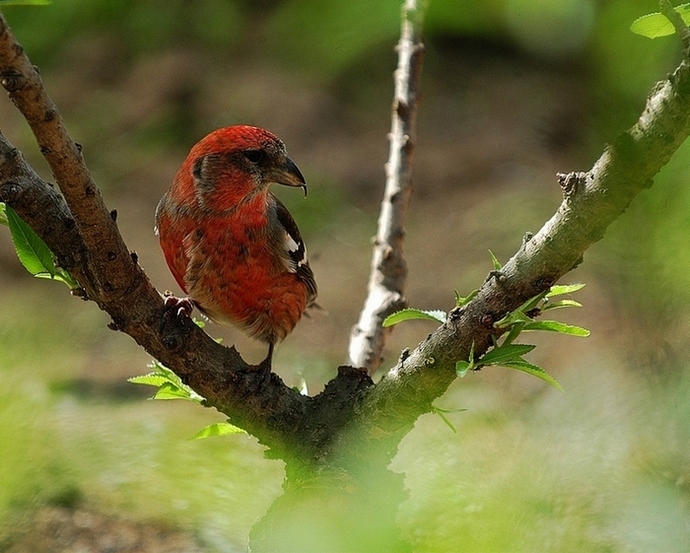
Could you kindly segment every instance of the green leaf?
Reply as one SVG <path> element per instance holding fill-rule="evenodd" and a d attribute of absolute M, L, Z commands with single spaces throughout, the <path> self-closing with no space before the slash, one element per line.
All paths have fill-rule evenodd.
<path fill-rule="evenodd" d="M 501 264 L 491 250 L 489 250 L 489 254 L 490 254 L 494 270 L 498 271 L 501 270 L 502 266 Z"/>
<path fill-rule="evenodd" d="M 455 301 L 456 307 L 462 307 L 468 303 L 477 296 L 479 290 L 475 289 L 469 295 L 464 297 L 460 296 L 456 289 L 454 292 L 455 294 Z"/>
<path fill-rule="evenodd" d="M 521 356 L 530 352 L 537 346 L 525 344 L 509 344 L 500 346 L 494 348 L 487 353 L 478 360 L 477 363 L 483 365 L 502 365 L 506 362 L 517 360 L 521 360 Z"/>
<path fill-rule="evenodd" d="M 461 361 L 457 361 L 455 367 L 456 373 L 459 378 L 463 378 L 467 375 L 470 370 L 470 362 L 463 360 L 459 360 Z"/>
<path fill-rule="evenodd" d="M 560 300 L 556 302 L 549 302 L 542 306 L 541 310 L 544 311 L 551 309 L 557 309 L 561 308 L 574 307 L 581 308 L 582 304 L 574 300 L 564 299 L 565 300 Z"/>
<path fill-rule="evenodd" d="M 170 382 L 166 382 L 161 385 L 152 399 L 162 400 L 177 399 L 185 399 L 195 401 L 188 390 L 181 388 Z"/>
<path fill-rule="evenodd" d="M 495 322 L 493 326 L 496 328 L 503 328 L 508 327 L 517 323 L 524 323 L 532 321 L 532 319 L 519 309 L 516 309 L 498 321 Z"/>
<path fill-rule="evenodd" d="M 148 385 L 152 386 L 159 387 L 168 382 L 167 377 L 159 373 L 150 373 L 146 375 L 137 376 L 127 379 L 128 382 L 136 384 Z"/>
<path fill-rule="evenodd" d="M 6 205 L 5 210 L 12 238 L 18 258 L 22 264 L 32 275 L 47 274 L 52 278 L 56 272 L 56 268 L 54 262 L 52 253 L 44 242 L 31 228 L 28 224 L 23 221 L 11 207 Z"/>
<path fill-rule="evenodd" d="M 668 18 L 659 12 L 655 12 L 641 17 L 635 20 L 629 29 L 634 33 L 651 39 L 671 35 L 675 33 L 675 28 Z M 686 24 L 690 23 L 690 4 L 683 4 L 675 7 L 676 12 L 680 14 L 683 20 Z"/>
<path fill-rule="evenodd" d="M 502 344 L 504 346 L 512 344 L 522 331 L 524 327 L 525 322 L 518 322 L 512 325 L 509 332 L 505 337 Z"/>
<path fill-rule="evenodd" d="M 550 375 L 540 367 L 524 360 L 514 361 L 502 364 L 501 366 L 527 373 L 540 379 L 552 385 L 561 391 L 563 390 L 560 384 Z"/>
<path fill-rule="evenodd" d="M 151 366 L 156 370 L 146 375 L 133 377 L 128 379 L 129 382 L 136 384 L 151 385 L 159 388 L 152 399 L 185 399 L 199 403 L 206 401 L 203 397 L 197 393 L 190 387 L 183 383 L 181 379 L 172 371 L 155 360 Z"/>
<path fill-rule="evenodd" d="M 214 423 L 204 428 L 192 437 L 191 440 L 195 440 L 217 436 L 222 436 L 242 433 L 246 434 L 247 432 L 243 429 L 226 422 L 227 423 Z"/>
<path fill-rule="evenodd" d="M 552 286 L 546 295 L 546 298 L 550 298 L 555 296 L 573 293 L 578 291 L 585 287 L 586 283 L 575 283 L 577 284 L 556 285 Z"/>
<path fill-rule="evenodd" d="M 446 425 L 450 428 L 453 433 L 457 434 L 457 430 L 455 426 L 453 424 L 446 416 L 443 411 L 439 409 L 432 406 L 432 412 L 440 417 Z"/>
<path fill-rule="evenodd" d="M 524 330 L 529 330 L 533 331 L 538 330 L 556 332 L 573 336 L 586 337 L 590 335 L 590 331 L 582 327 L 551 320 L 545 320 L 541 321 L 534 321 L 524 324 Z"/>
<path fill-rule="evenodd" d="M 389 327 L 404 321 L 419 319 L 429 320 L 433 320 L 440 323 L 445 323 L 447 315 L 443 310 L 432 310 L 428 311 L 411 308 L 406 308 L 390 315 L 384 320 L 383 325 L 385 327 Z"/>
<path fill-rule="evenodd" d="M 7 226 L 9 226 L 9 224 L 6 213 L 6 208 L 4 203 L 0 202 L 0 224 Z"/>

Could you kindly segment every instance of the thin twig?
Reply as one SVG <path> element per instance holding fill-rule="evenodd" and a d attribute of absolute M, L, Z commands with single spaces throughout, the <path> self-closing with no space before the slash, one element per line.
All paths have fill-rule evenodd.
<path fill-rule="evenodd" d="M 395 88 L 391 123 L 389 159 L 386 165 L 386 184 L 378 224 L 378 229 L 374 244 L 367 296 L 358 323 L 352 328 L 348 350 L 350 364 L 356 367 L 364 367 L 371 373 L 377 369 L 381 362 L 384 345 L 390 329 L 383 328 L 382 323 L 388 315 L 405 307 L 406 303 L 404 296 L 408 270 L 403 254 L 406 213 L 412 191 L 411 167 L 416 133 L 416 114 L 419 95 L 419 83 L 424 51 L 421 35 L 424 10 L 423 1 L 406 0 L 402 10 L 401 37 L 398 46 L 398 64 L 395 74 Z"/>
<path fill-rule="evenodd" d="M 682 17 L 675 9 L 672 5 L 669 0 L 660 0 L 659 4 L 661 13 L 668 18 L 674 27 L 684 46 L 684 53 L 686 57 L 690 56 L 690 28 L 685 23 Z"/>

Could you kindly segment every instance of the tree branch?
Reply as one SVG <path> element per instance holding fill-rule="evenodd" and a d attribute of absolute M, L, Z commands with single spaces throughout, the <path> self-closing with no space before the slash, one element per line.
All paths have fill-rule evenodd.
<path fill-rule="evenodd" d="M 417 0 L 406 0 L 403 9 L 401 36 L 397 49 L 399 57 L 395 78 L 395 86 L 391 125 L 389 158 L 386 167 L 386 184 L 378 224 L 378 229 L 374 244 L 367 296 L 358 322 L 351 331 L 349 347 L 349 363 L 354 366 L 367 368 L 371 374 L 379 367 L 386 338 L 391 329 L 383 327 L 382 323 L 387 316 L 405 307 L 407 303 L 404 297 L 407 275 L 407 265 L 403 257 L 404 227 L 407 209 L 412 191 L 411 167 L 416 135 L 416 115 L 424 48 L 421 37 L 424 8 Z"/>
<path fill-rule="evenodd" d="M 178 317 L 165 309 L 162 298 L 136 262 L 136 254 L 129 253 L 117 229 L 115 213 L 109 212 L 85 165 L 81 150 L 68 135 L 61 117 L 45 90 L 37 69 L 33 67 L 3 17 L 0 13 L 0 82 L 30 124 L 42 153 L 50 165 L 64 198 L 51 186 L 41 180 L 16 149 L 0 135 L 0 200 L 11 206 L 38 234 L 55 254 L 59 264 L 76 278 L 85 291 L 85 295 L 112 317 L 111 328 L 127 333 L 150 354 L 170 368 L 206 399 L 206 406 L 213 406 L 275 450 L 277 456 L 293 450 L 305 452 L 299 432 L 309 405 L 317 402 L 287 387 L 276 374 L 268 375 L 245 363 L 235 349 L 221 346 L 186 317 Z"/>
<path fill-rule="evenodd" d="M 686 57 L 668 79 L 657 84 L 647 101 L 646 106 L 637 123 L 629 130 L 620 134 L 588 172 L 557 175 L 565 197 L 557 212 L 535 236 L 527 234 L 520 249 L 500 271 L 490 274 L 475 299 L 465 306 L 451 311 L 447 321 L 409 354 L 404 352 L 396 366 L 362 397 L 354 436 L 376 436 L 370 440 L 373 449 L 378 449 L 383 462 L 394 455 L 399 442 L 420 415 L 429 411 L 433 400 L 443 394 L 456 377 L 455 364 L 458 360 L 467 360 L 472 343 L 477 359 L 492 345 L 492 336 L 497 337 L 503 332 L 493 324 L 529 299 L 544 291 L 580 263 L 587 248 L 603 237 L 607 227 L 622 214 L 635 196 L 652 185 L 653 178 L 690 134 L 690 64 Z"/>
<path fill-rule="evenodd" d="M 684 51 L 686 56 L 690 53 L 690 28 L 685 23 L 682 17 L 675 9 L 672 5 L 669 0 L 660 0 L 659 3 L 661 13 L 668 18 L 674 27 L 682 42 L 684 47 Z"/>

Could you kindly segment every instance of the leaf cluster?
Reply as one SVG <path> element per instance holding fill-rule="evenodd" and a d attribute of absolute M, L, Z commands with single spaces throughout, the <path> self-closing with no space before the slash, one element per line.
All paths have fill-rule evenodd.
<path fill-rule="evenodd" d="M 676 32 L 675 28 L 669 19 L 663 13 L 656 12 L 639 17 L 631 25 L 630 30 L 634 33 L 652 39 L 660 37 L 672 35 Z M 686 3 L 675 7 L 675 10 L 686 24 L 690 23 L 690 3 Z"/>
<path fill-rule="evenodd" d="M 204 405 L 205 399 L 182 381 L 174 372 L 157 361 L 153 361 L 150 367 L 153 371 L 145 375 L 129 378 L 128 382 L 138 384 L 153 386 L 157 388 L 156 393 L 149 399 L 156 400 L 163 400 L 180 399 L 187 400 Z M 221 436 L 242 433 L 246 433 L 246 431 L 228 422 L 213 423 L 198 432 L 190 439 L 198 439 L 216 436 Z"/>
<path fill-rule="evenodd" d="M 541 367 L 525 360 L 523 356 L 535 349 L 535 345 L 514 343 L 521 333 L 527 331 L 549 331 L 579 337 L 587 337 L 590 333 L 586 328 L 553 320 L 536 320 L 544 313 L 552 310 L 571 307 L 583 307 L 580 303 L 569 298 L 553 299 L 558 297 L 576 292 L 583 288 L 585 284 L 569 284 L 567 285 L 556 285 L 532 298 L 494 323 L 494 328 L 503 335 L 500 343 L 494 338 L 494 345 L 481 357 L 475 359 L 474 342 L 471 347 L 468 359 L 456 361 L 456 372 L 459 377 L 463 377 L 470 371 L 475 371 L 487 366 L 501 366 L 521 371 L 541 379 L 557 388 L 562 389 L 559 383 Z M 384 320 L 384 326 L 388 327 L 410 320 L 431 320 L 443 324 L 447 321 L 447 312 L 440 310 L 422 310 L 414 308 L 406 308 L 391 315 Z M 466 296 L 461 296 L 456 290 L 455 295 L 456 308 L 467 304 L 479 293 L 476 289 Z M 502 266 L 495 256 L 490 252 L 494 271 L 500 271 Z"/>

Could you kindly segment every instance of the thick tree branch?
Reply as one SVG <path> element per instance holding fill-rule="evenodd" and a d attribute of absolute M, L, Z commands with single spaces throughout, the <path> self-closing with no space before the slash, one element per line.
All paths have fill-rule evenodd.
<path fill-rule="evenodd" d="M 86 167 L 79 147 L 71 139 L 55 106 L 46 93 L 37 69 L 31 65 L 2 15 L 0 15 L 0 83 L 8 90 L 10 97 L 27 120 L 64 196 L 60 195 L 28 166 L 19 152 L 2 137 L 0 141 L 0 199 L 13 207 L 23 219 L 32 226 L 55 254 L 61 266 L 72 273 L 84 289 L 86 296 L 112 317 L 111 328 L 126 332 L 149 353 L 174 371 L 207 400 L 207 404 L 225 413 L 235 422 L 275 449 L 275 455 L 286 455 L 286 451 L 297 451 L 309 456 L 300 445 L 310 433 L 300 434 L 308 408 L 320 404 L 312 398 L 306 398 L 285 385 L 276 374 L 268 375 L 245 363 L 235 349 L 220 346 L 189 319 L 177 317 L 165 310 L 162 298 L 136 262 L 136 256 L 128 251 L 117 229 L 115 213 L 109 213 Z M 353 378 L 343 378 L 343 389 Z"/>
<path fill-rule="evenodd" d="M 690 134 L 690 63 L 686 57 L 668 79 L 657 84 L 647 101 L 646 106 L 637 123 L 629 130 L 620 134 L 588 172 L 557 175 L 565 197 L 557 212 L 535 236 L 527 235 L 520 249 L 499 272 L 490 275 L 474 300 L 465 306 L 451 311 L 448 321 L 410 353 L 404 353 L 397 364 L 363 397 L 358 413 L 356 440 L 364 436 L 377 436 L 369 442 L 378 448 L 383 460 L 393 455 L 401 438 L 409 431 L 418 417 L 429 410 L 433 400 L 442 394 L 456 377 L 455 362 L 467 358 L 473 342 L 476 357 L 484 353 L 501 332 L 493 323 L 549 287 L 580 263 L 587 248 L 603 237 L 608 226 L 622 214 L 635 196 L 652 185 L 653 178 Z"/>
<path fill-rule="evenodd" d="M 352 328 L 349 346 L 349 363 L 354 366 L 367 368 L 371 373 L 379 367 L 387 335 L 391 329 L 382 327 L 383 320 L 389 315 L 405 307 L 407 302 L 404 297 L 407 275 L 407 265 L 403 257 L 404 228 L 406 213 L 412 191 L 411 169 L 416 132 L 416 115 L 424 47 L 421 39 L 424 10 L 423 1 L 407 0 L 403 7 L 401 37 L 397 48 L 399 57 L 395 78 L 395 86 L 391 125 L 389 158 L 386 167 L 386 183 L 374 246 L 367 295 L 358 323 Z"/>

